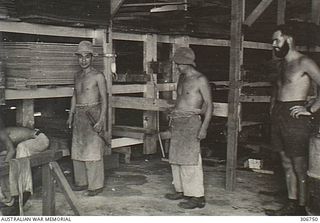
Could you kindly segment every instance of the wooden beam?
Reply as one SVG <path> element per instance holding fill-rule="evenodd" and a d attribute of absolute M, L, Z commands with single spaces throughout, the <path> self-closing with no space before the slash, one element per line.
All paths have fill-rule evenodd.
<path fill-rule="evenodd" d="M 230 84 L 228 99 L 229 106 L 228 107 L 228 118 L 227 155 L 226 178 L 226 189 L 229 191 L 234 191 L 236 184 L 236 178 L 237 156 L 238 139 L 239 127 L 239 116 L 240 90 L 239 85 L 241 73 L 241 69 L 243 61 L 243 44 L 242 46 L 243 38 L 242 27 L 244 12 L 244 0 L 233 0 L 231 4 L 232 7 L 231 12 L 231 29 L 230 62 L 229 78 Z"/>
<path fill-rule="evenodd" d="M 317 25 L 319 25 L 320 21 L 320 1 L 318 0 L 312 0 L 312 11 L 311 15 L 312 19 L 311 17 L 312 22 L 316 24 Z"/>
<path fill-rule="evenodd" d="M 112 106 L 115 108 L 123 108 L 140 110 L 151 111 L 165 111 L 169 108 L 173 106 L 173 104 L 169 104 L 167 100 L 161 99 L 145 98 L 139 97 L 119 96 L 113 96 L 112 99 Z"/>
<path fill-rule="evenodd" d="M 126 146 L 130 146 L 134 145 L 143 144 L 144 142 L 144 141 L 140 139 L 136 139 L 124 137 L 122 138 L 112 139 L 111 145 L 113 145 L 110 147 L 115 148 L 117 148 Z"/>
<path fill-rule="evenodd" d="M 261 0 L 261 2 L 259 4 L 246 19 L 244 22 L 245 25 L 251 26 L 262 14 L 268 7 L 272 2 L 274 0 Z"/>
<path fill-rule="evenodd" d="M 111 19 L 113 19 L 116 14 L 119 10 L 121 6 L 121 4 L 122 6 L 125 0 L 112 0 L 111 3 Z"/>
<path fill-rule="evenodd" d="M 45 164 L 47 165 L 42 166 L 42 214 L 45 216 L 54 216 L 55 214 L 55 187 L 52 172 L 49 166 L 49 164 Z"/>
<path fill-rule="evenodd" d="M 172 5 L 187 4 L 183 1 L 179 1 L 175 2 L 167 2 L 159 3 L 161 2 L 147 3 L 135 3 L 127 4 L 123 4 L 123 7 L 142 7 L 159 6 Z"/>
<path fill-rule="evenodd" d="M 276 0 L 278 1 L 277 4 L 277 25 L 285 24 L 285 18 L 286 4 L 286 0 Z"/>
<path fill-rule="evenodd" d="M 84 38 L 93 38 L 94 34 L 93 29 L 81 28 L 72 27 L 60 26 L 46 25 L 40 24 L 36 24 L 21 22 L 16 22 L 0 21 L 0 31 L 2 32 L 21 33 L 39 35 L 59 36 L 63 37 L 67 36 L 69 37 Z"/>
<path fill-rule="evenodd" d="M 34 128 L 34 122 L 35 124 L 34 115 L 34 100 L 32 99 L 24 99 L 17 104 L 16 117 L 16 121 L 18 126 L 28 127 L 30 128 Z"/>
<path fill-rule="evenodd" d="M 77 216 L 84 215 L 82 210 L 81 210 L 79 201 L 72 190 L 61 169 L 57 162 L 51 162 L 50 161 L 49 166 L 53 173 L 53 175 L 55 179 L 58 183 L 67 201 L 71 208 Z"/>

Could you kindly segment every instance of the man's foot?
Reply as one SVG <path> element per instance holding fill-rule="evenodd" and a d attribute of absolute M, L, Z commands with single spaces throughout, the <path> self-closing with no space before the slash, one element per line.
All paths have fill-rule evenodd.
<path fill-rule="evenodd" d="M 189 209 L 202 208 L 205 206 L 205 198 L 203 197 L 191 197 L 188 201 L 184 202 L 181 202 L 177 205 L 180 207 L 185 209 Z"/>
<path fill-rule="evenodd" d="M 85 194 L 87 196 L 95 196 L 103 191 L 103 188 L 99 188 L 99 189 L 92 190 L 88 190 Z"/>
<path fill-rule="evenodd" d="M 87 190 L 88 189 L 88 185 L 79 186 L 77 185 L 71 185 L 71 189 L 74 191 L 80 191 Z"/>
<path fill-rule="evenodd" d="M 164 198 L 165 197 L 167 199 L 171 200 L 175 200 L 186 199 L 187 197 L 182 194 L 184 193 L 180 192 L 175 192 L 177 193 L 169 194 L 171 193 L 165 194 Z"/>
<path fill-rule="evenodd" d="M 297 203 L 297 201 L 289 201 L 287 205 L 286 205 L 282 208 L 278 210 L 265 210 L 265 214 L 271 216 L 304 216 L 306 215 L 306 211 L 304 206 L 299 206 Z"/>

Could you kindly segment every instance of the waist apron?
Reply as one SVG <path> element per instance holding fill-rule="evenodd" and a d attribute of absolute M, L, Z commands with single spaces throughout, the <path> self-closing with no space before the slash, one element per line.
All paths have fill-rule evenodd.
<path fill-rule="evenodd" d="M 98 133 L 94 131 L 93 126 L 90 121 L 88 117 L 88 112 L 95 120 L 99 120 L 101 109 L 101 104 L 85 105 L 76 105 L 74 117 L 73 122 L 73 135 L 72 142 L 71 157 L 73 160 L 84 161 L 97 161 L 102 159 L 102 155 L 104 154 L 104 150 L 105 144 L 103 140 Z"/>

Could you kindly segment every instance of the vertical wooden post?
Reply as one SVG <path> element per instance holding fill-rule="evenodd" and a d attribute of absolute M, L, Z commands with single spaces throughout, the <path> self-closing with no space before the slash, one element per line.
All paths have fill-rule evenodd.
<path fill-rule="evenodd" d="M 285 14 L 286 4 L 286 0 L 278 0 L 277 13 L 277 25 L 280 25 L 285 23 Z"/>
<path fill-rule="evenodd" d="M 53 176 L 52 171 L 50 168 L 49 163 L 42 166 L 42 213 L 45 216 L 51 216 L 55 215 L 55 192 Z"/>
<path fill-rule="evenodd" d="M 312 22 L 316 24 L 317 25 L 319 25 L 320 21 L 320 1 L 318 0 L 312 0 L 312 7 L 311 18 Z"/>
<path fill-rule="evenodd" d="M 5 74 L 3 70 L 3 59 L 1 54 L 0 56 L 0 105 L 4 105 L 5 103 Z M 0 32 L 0 52 L 3 52 L 2 39 L 2 32 Z"/>
<path fill-rule="evenodd" d="M 244 0 L 232 0 L 231 19 L 231 31 L 230 54 L 230 64 L 229 75 L 230 87 L 228 99 L 228 119 L 227 156 L 226 179 L 226 189 L 230 191 L 234 190 L 236 185 L 236 178 L 237 156 L 238 139 L 239 127 L 239 119 L 240 87 L 239 83 L 241 75 L 241 68 L 243 61 L 243 41 L 242 26 L 244 14 Z"/>
<path fill-rule="evenodd" d="M 110 22 L 110 26 L 107 31 L 106 29 L 102 30 L 97 30 L 95 34 L 96 37 L 93 41 L 95 45 L 102 45 L 103 49 L 103 56 L 104 70 L 103 72 L 105 76 L 107 88 L 107 113 L 106 130 L 107 128 L 106 137 L 109 145 L 111 145 L 112 133 L 112 116 L 113 112 L 112 107 L 111 101 L 112 103 L 112 74 L 111 67 L 113 62 L 114 64 L 115 57 L 114 59 L 112 40 L 112 25 Z M 106 151 L 106 155 L 111 154 L 111 148 L 108 147 Z"/>
<path fill-rule="evenodd" d="M 32 128 L 34 128 L 34 122 L 35 124 L 34 117 L 34 100 L 32 99 L 25 99 L 18 102 L 16 114 L 16 121 L 18 126 L 22 126 Z"/>
<path fill-rule="evenodd" d="M 143 59 L 144 72 L 151 77 L 151 81 L 147 83 L 146 91 L 144 93 L 144 97 L 149 98 L 157 98 L 157 93 L 155 87 L 156 79 L 150 66 L 150 62 L 157 62 L 157 37 L 154 33 L 145 35 L 143 51 L 144 61 Z M 143 125 L 145 129 L 157 131 L 157 112 L 145 111 L 143 114 Z M 145 138 L 144 146 L 143 150 L 144 154 L 151 154 L 156 153 L 157 149 L 157 134 L 147 134 Z"/>

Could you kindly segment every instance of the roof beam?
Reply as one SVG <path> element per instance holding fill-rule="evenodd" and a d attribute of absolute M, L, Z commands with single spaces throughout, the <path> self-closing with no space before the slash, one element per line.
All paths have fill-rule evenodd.
<path fill-rule="evenodd" d="M 111 3 L 111 19 L 114 17 L 119 10 L 121 6 L 121 4 L 122 6 L 125 0 L 112 0 Z"/>
<path fill-rule="evenodd" d="M 261 15 L 272 2 L 274 0 L 261 0 L 261 2 L 259 4 L 246 19 L 244 22 L 245 25 L 251 26 Z"/>
<path fill-rule="evenodd" d="M 277 11 L 277 25 L 280 25 L 285 23 L 285 16 L 286 4 L 286 0 L 278 0 Z"/>

